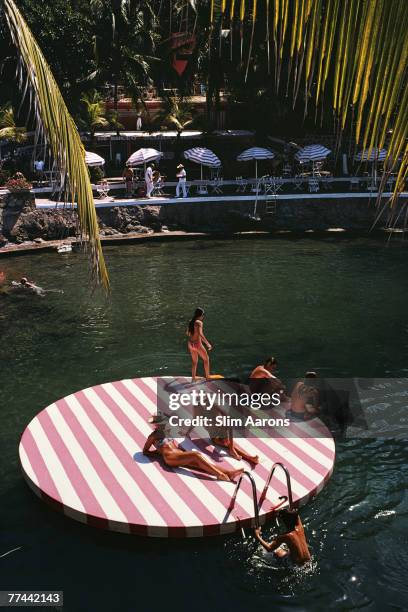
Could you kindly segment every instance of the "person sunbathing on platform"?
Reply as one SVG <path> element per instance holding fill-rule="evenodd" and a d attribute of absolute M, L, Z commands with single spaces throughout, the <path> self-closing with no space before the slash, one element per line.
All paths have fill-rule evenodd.
<path fill-rule="evenodd" d="M 259 458 L 257 455 L 253 456 L 248 453 L 234 441 L 232 430 L 229 430 L 227 434 L 223 431 L 216 432 L 217 435 L 212 436 L 211 440 L 213 444 L 221 447 L 227 450 L 228 454 L 233 458 L 239 460 L 243 459 L 252 464 L 256 466 L 259 462 Z M 220 429 L 225 430 L 225 427 Z"/>
<path fill-rule="evenodd" d="M 278 536 L 268 543 L 262 537 L 260 528 L 255 529 L 255 536 L 265 549 L 269 552 L 273 552 L 278 559 L 289 558 L 297 565 L 302 565 L 311 559 L 311 558 L 303 526 L 298 511 L 285 509 L 280 511 L 278 515 L 286 527 L 286 532 Z"/>
<path fill-rule="evenodd" d="M 173 438 L 166 436 L 166 426 L 168 421 L 165 415 L 159 414 L 150 418 L 149 422 L 156 425 L 156 429 L 149 435 L 143 449 L 143 454 L 147 456 L 152 456 L 161 455 L 166 465 L 170 467 L 182 467 L 196 469 L 207 473 L 216 477 L 218 480 L 229 481 L 233 482 L 235 478 L 243 473 L 244 469 L 229 470 L 216 466 L 199 452 L 193 451 L 184 451 Z M 150 450 L 153 445 L 154 450 Z"/>

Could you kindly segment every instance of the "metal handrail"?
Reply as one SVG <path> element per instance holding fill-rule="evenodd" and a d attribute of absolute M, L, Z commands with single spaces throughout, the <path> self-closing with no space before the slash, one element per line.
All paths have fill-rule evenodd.
<path fill-rule="evenodd" d="M 266 497 L 267 491 L 275 471 L 276 467 L 281 467 L 285 473 L 286 479 L 288 498 L 289 505 L 289 509 L 292 510 L 293 508 L 293 500 L 290 474 L 287 468 L 283 463 L 279 462 L 275 462 L 272 467 L 267 480 L 259 501 L 259 507 L 261 506 Z"/>
<path fill-rule="evenodd" d="M 244 476 L 247 475 L 251 483 L 253 500 L 254 505 L 255 525 L 256 528 L 259 528 L 260 524 L 259 523 L 259 512 L 257 496 L 256 485 L 253 477 L 250 472 L 245 470 L 240 476 L 230 503 L 229 510 L 230 511 L 232 510 L 235 504 L 236 498 Z"/>

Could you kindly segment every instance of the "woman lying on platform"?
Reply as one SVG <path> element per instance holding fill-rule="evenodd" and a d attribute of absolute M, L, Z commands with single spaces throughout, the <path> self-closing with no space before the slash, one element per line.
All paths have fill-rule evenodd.
<path fill-rule="evenodd" d="M 147 439 L 143 449 L 143 454 L 147 456 L 152 456 L 161 455 L 166 465 L 170 467 L 182 467 L 196 469 L 210 474 L 223 481 L 232 481 L 244 471 L 243 469 L 233 470 L 228 470 L 216 466 L 199 452 L 193 451 L 185 451 L 179 447 L 174 439 L 166 436 L 165 430 L 167 422 L 167 418 L 163 415 L 159 414 L 148 419 L 150 422 L 156 425 L 156 429 L 151 433 Z M 150 450 L 153 445 L 156 450 Z"/>

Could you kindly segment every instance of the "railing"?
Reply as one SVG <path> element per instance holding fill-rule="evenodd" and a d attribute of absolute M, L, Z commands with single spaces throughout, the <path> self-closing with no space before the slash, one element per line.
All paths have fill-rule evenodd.
<path fill-rule="evenodd" d="M 293 500 L 290 474 L 288 470 L 284 464 L 280 462 L 275 462 L 272 467 L 267 480 L 259 501 L 259 508 L 260 508 L 267 495 L 267 491 L 271 482 L 273 476 L 277 467 L 279 467 L 284 471 L 286 478 L 287 491 L 288 495 L 287 496 L 290 510 L 293 509 Z M 282 499 L 282 497 L 279 498 Z"/>
<path fill-rule="evenodd" d="M 239 490 L 244 476 L 247 475 L 251 483 L 253 500 L 254 507 L 255 525 L 256 528 L 260 527 L 259 522 L 259 511 L 257 497 L 256 485 L 253 477 L 250 472 L 245 470 L 241 475 L 236 486 L 235 490 L 230 502 L 229 511 L 233 510 L 237 496 Z"/>

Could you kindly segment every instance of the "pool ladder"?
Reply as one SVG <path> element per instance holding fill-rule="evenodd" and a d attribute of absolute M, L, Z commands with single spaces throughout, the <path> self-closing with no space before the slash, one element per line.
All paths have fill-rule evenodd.
<path fill-rule="evenodd" d="M 255 480 L 250 472 L 246 470 L 240 476 L 234 491 L 229 507 L 229 512 L 233 509 L 242 481 L 245 475 L 249 478 L 251 485 L 254 508 L 255 525 L 256 529 L 260 526 L 259 521 L 259 510 L 266 497 L 268 489 L 274 474 L 277 467 L 280 467 L 285 473 L 287 489 L 287 496 L 279 496 L 280 503 L 273 508 L 277 508 L 285 502 L 288 501 L 289 509 L 293 509 L 293 500 L 290 474 L 286 466 L 280 462 L 275 462 L 272 467 L 258 503 L 258 501 Z M 241 531 L 244 538 L 245 536 L 245 532 L 242 526 Z"/>
<path fill-rule="evenodd" d="M 265 202 L 264 214 L 267 215 L 275 215 L 277 211 L 277 200 L 276 195 L 274 196 L 268 196 Z"/>

